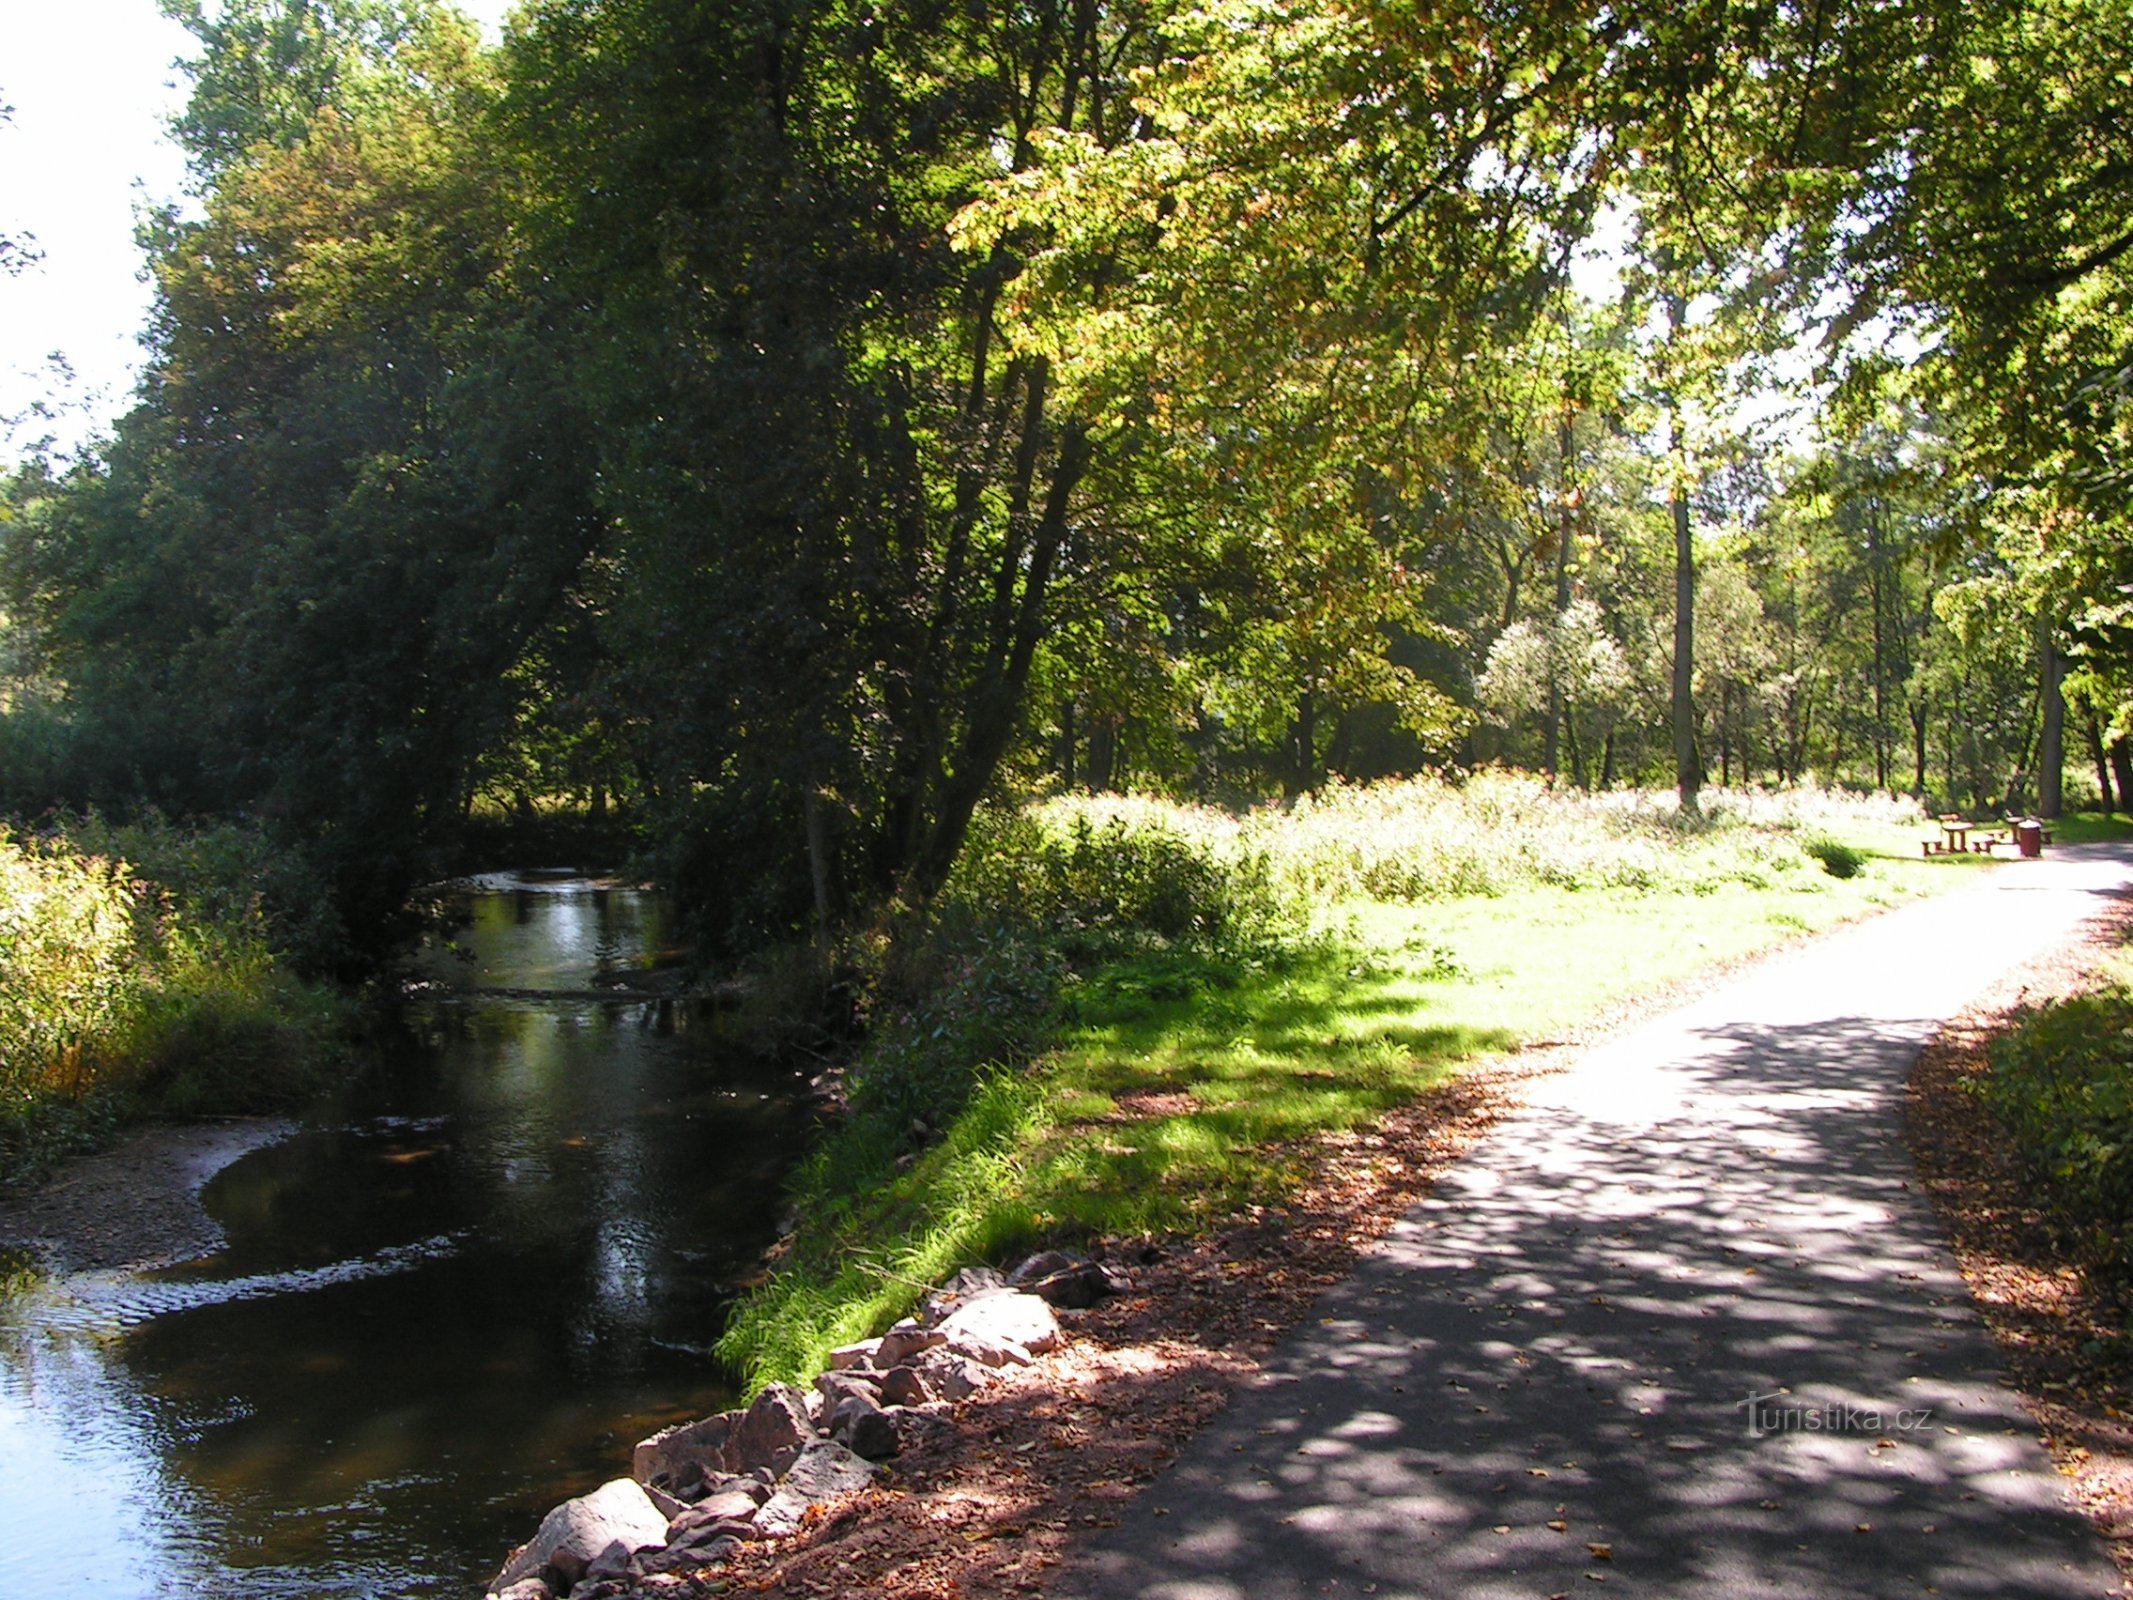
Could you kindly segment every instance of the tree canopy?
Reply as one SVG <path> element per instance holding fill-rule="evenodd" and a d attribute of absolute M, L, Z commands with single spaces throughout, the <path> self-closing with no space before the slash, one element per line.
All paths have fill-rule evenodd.
<path fill-rule="evenodd" d="M 199 45 L 177 132 L 195 192 L 144 232 L 158 300 L 137 404 L 81 463 L 20 462 L 4 490 L 3 804 L 137 806 L 258 817 L 327 884 L 353 949 L 377 940 L 483 807 L 576 801 L 626 823 L 644 864 L 735 940 L 837 931 L 939 891 L 985 795 L 1052 784 L 1156 787 L 1250 800 L 1398 770 L 1513 759 L 1581 784 L 1847 778 L 1969 805 L 2057 804 L 2071 736 L 2105 797 L 2129 803 L 2128 414 L 2133 216 L 2122 0 L 1578 6 L 1535 0 L 1435 9 L 1322 0 L 1068 0 L 878 7 L 855 0 L 533 0 L 496 49 L 436 0 L 165 0 Z M 1819 415 L 1786 433 L 1752 419 L 1788 383 Z"/>

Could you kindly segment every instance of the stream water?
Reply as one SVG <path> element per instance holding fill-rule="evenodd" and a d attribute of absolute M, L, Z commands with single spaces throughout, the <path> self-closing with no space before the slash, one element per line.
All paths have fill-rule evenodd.
<path fill-rule="evenodd" d="M 412 1009 L 379 1071 L 284 1142 L 253 1152 L 218 1174 L 203 1197 L 229 1239 L 217 1255 L 160 1272 L 23 1279 L 0 1291 L 0 1593 L 92 1600 L 343 1600 L 475 1595 L 550 1504 L 627 1470 L 630 1445 L 645 1432 L 731 1404 L 730 1388 L 707 1354 L 731 1292 L 772 1233 L 780 1181 L 806 1130 L 793 1077 L 719 1052 L 711 1018 L 684 1005 L 600 989 L 652 963 L 661 945 L 660 907 L 653 897 L 584 880 L 479 879 L 457 945 L 422 953 L 435 995 Z"/>

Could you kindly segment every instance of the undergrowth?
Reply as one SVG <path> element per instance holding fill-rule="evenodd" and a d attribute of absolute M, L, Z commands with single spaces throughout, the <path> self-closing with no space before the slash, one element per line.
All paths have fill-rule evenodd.
<path fill-rule="evenodd" d="M 820 1371 L 831 1347 L 878 1332 L 956 1268 L 1045 1244 L 1209 1228 L 1294 1186 L 1321 1135 L 1370 1123 L 1482 1054 L 1547 1034 L 1625 994 L 1913 891 L 1874 875 L 1881 856 L 1861 847 L 1862 878 L 1838 884 L 1802 845 L 1824 837 L 1909 854 L 1916 807 L 1819 794 L 1709 796 L 1702 817 L 1681 817 L 1669 795 L 1551 795 L 1534 779 L 1491 772 L 1462 785 L 1427 779 L 1335 791 L 1289 809 L 1239 815 L 1136 797 L 1066 797 L 981 817 L 958 873 L 925 922 L 914 919 L 871 955 L 867 1050 L 850 1075 L 850 1112 L 803 1165 L 792 1192 L 799 1222 L 770 1281 L 741 1303 L 719 1347 L 752 1386 Z"/>
<path fill-rule="evenodd" d="M 215 865 L 230 841 L 185 842 L 161 823 L 129 831 L 138 843 L 173 867 L 167 880 L 151 879 L 111 848 L 119 834 L 92 819 L 66 831 L 0 832 L 0 1172 L 10 1184 L 34 1178 L 59 1156 L 98 1140 L 122 1117 L 143 1114 L 192 1116 L 282 1107 L 315 1090 L 339 1056 L 347 1018 L 338 997 L 288 976 L 276 959 L 253 892 Z"/>
<path fill-rule="evenodd" d="M 1986 1068 L 1971 1084 L 2010 1132 L 2051 1214 L 2085 1261 L 2120 1285 L 2133 1284 L 2133 961 L 2121 953 L 2114 973 L 2095 991 L 2038 1006 L 1988 1048 Z"/>

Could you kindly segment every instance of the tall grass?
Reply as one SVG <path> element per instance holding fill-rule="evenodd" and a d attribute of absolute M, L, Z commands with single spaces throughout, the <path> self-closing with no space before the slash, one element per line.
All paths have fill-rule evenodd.
<path fill-rule="evenodd" d="M 19 1183 L 128 1113 L 196 1114 L 263 1110 L 288 1103 L 315 1088 L 338 1055 L 346 1017 L 335 996 L 292 979 L 277 965 L 254 899 L 224 883 L 210 892 L 204 880 L 183 893 L 140 875 L 120 856 L 99 853 L 58 832 L 36 835 L 0 830 L 0 1175 Z"/>
<path fill-rule="evenodd" d="M 852 1071 L 851 1113 L 805 1164 L 794 1185 L 799 1226 L 774 1277 L 740 1306 L 720 1346 L 754 1384 L 818 1371 L 831 1347 L 880 1329 L 954 1268 L 1053 1240 L 1207 1227 L 1292 1185 L 1316 1136 L 1367 1123 L 1481 1054 L 1563 1025 L 1635 988 L 1870 907 L 1892 882 L 1837 882 L 1803 846 L 1833 836 L 1914 853 L 1915 807 L 1822 793 L 1709 795 L 1702 817 L 1681 817 L 1670 794 L 1560 795 L 1519 774 L 1486 773 L 1462 785 L 1426 779 L 1331 791 L 1295 806 L 1240 815 L 1139 797 L 1063 797 L 985 815 L 931 922 L 904 936 L 879 964 L 869 1047 Z"/>

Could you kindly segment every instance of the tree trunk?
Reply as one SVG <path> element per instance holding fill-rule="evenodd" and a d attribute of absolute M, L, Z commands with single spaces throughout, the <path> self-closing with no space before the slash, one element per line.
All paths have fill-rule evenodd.
<path fill-rule="evenodd" d="M 1300 694 L 1292 730 L 1293 746 L 1293 766 L 1289 789 L 1291 798 L 1315 790 L 1319 784 L 1316 756 L 1317 710 L 1314 696 L 1307 690 Z"/>
<path fill-rule="evenodd" d="M 1886 650 L 1884 588 L 1878 521 L 1878 507 L 1870 504 L 1868 523 L 1870 595 L 1872 618 L 1873 679 L 1872 694 L 1874 717 L 1873 743 L 1877 792 L 1889 789 L 1890 744 L 1886 710 Z"/>
<path fill-rule="evenodd" d="M 1554 616 L 1559 626 L 1571 600 L 1570 568 L 1572 559 L 1574 510 L 1570 495 L 1570 467 L 1573 438 L 1573 415 L 1566 407 L 1558 422 L 1558 469 L 1561 509 L 1555 572 Z M 1565 713 L 1561 685 L 1553 669 L 1548 681 L 1543 768 L 1552 780 L 1557 774 L 1559 725 Z M 1578 780 L 1573 769 L 1573 784 Z"/>
<path fill-rule="evenodd" d="M 1671 495 L 1675 564 L 1674 658 L 1671 683 L 1673 748 L 1681 809 L 1697 812 L 1702 778 L 1696 746 L 1693 698 L 1695 568 L 1685 473 L 1683 431 L 1677 406 L 1670 421 L 1670 451 L 1676 473 Z M 1678 298 L 1670 301 L 1670 320 L 1677 332 L 1682 309 Z"/>
<path fill-rule="evenodd" d="M 2085 735 L 2098 783 L 2102 810 L 2106 816 L 2118 809 L 2114 795 L 2110 770 L 2102 740 L 2100 727 L 2094 710 L 2091 706 L 2086 708 L 2083 722 Z"/>
<path fill-rule="evenodd" d="M 1731 784 L 1731 728 L 1732 686 L 1729 680 L 1722 680 L 1719 725 L 1721 748 L 1721 788 L 1728 788 Z"/>
<path fill-rule="evenodd" d="M 2114 776 L 2118 808 L 2122 811 L 2133 811 L 2133 745 L 2122 737 L 2108 744 L 2106 750 Z"/>
<path fill-rule="evenodd" d="M 2047 614 L 2039 619 L 2039 646 L 2041 721 L 2037 757 L 2038 816 L 2047 819 L 2059 817 L 2063 810 L 2064 702 L 2060 687 L 2064 672 L 2064 660 L 2057 648 L 2053 621 Z"/>
<path fill-rule="evenodd" d="M 1928 776 L 1927 723 L 1927 707 L 1921 700 L 1911 708 L 1909 713 L 1912 729 L 1914 779 L 1912 793 L 1921 799 L 1925 794 Z"/>
<path fill-rule="evenodd" d="M 1060 717 L 1061 726 L 1060 767 L 1063 787 L 1071 791 L 1075 784 L 1076 738 L 1074 701 L 1070 698 L 1062 702 Z"/>
<path fill-rule="evenodd" d="M 816 927 L 817 948 L 826 953 L 833 943 L 836 914 L 828 807 L 820 790 L 810 788 L 804 802 L 804 818 Z"/>
<path fill-rule="evenodd" d="M 1108 715 L 1091 718 L 1088 756 L 1086 767 L 1086 784 L 1092 792 L 1108 792 L 1113 784 L 1119 719 Z"/>

